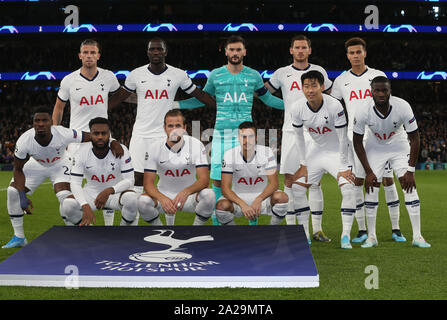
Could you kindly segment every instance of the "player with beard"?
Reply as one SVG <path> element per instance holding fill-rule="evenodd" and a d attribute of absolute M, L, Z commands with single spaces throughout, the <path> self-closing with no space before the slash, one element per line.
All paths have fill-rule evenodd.
<path fill-rule="evenodd" d="M 419 152 L 420 138 L 417 123 L 411 107 L 405 100 L 391 95 L 391 87 L 389 79 L 381 75 L 371 80 L 372 101 L 363 108 L 356 111 L 353 123 L 354 127 L 353 142 L 356 153 L 366 173 L 365 182 L 366 193 L 365 198 L 366 215 L 368 232 L 368 237 L 362 247 L 370 248 L 378 245 L 376 233 L 376 221 L 380 184 L 387 167 L 391 165 L 398 178 L 404 193 L 405 205 L 409 215 L 413 231 L 413 245 L 422 248 L 429 248 L 430 244 L 425 241 L 421 234 L 420 217 L 420 202 L 416 187 L 414 172 Z M 369 135 L 363 145 L 363 140 L 366 126 L 373 132 Z"/>
<path fill-rule="evenodd" d="M 64 165 L 63 160 L 66 148 L 71 143 L 78 143 L 90 141 L 90 135 L 86 132 L 78 132 L 74 129 L 70 129 L 60 126 L 52 126 L 51 111 L 45 108 L 40 108 L 35 111 L 33 119 L 33 127 L 22 134 L 17 141 L 14 154 L 14 161 L 13 178 L 7 190 L 7 208 L 14 231 L 14 236 L 3 248 L 23 247 L 27 242 L 24 232 L 23 221 L 24 213 L 31 214 L 32 202 L 25 196 L 33 194 L 37 187 L 43 183 L 45 179 L 49 178 L 53 184 L 54 191 L 60 203 L 61 207 L 65 198 L 71 194 L 69 188 L 70 176 L 65 173 L 69 170 Z M 66 220 L 63 210 L 61 210 L 62 217 Z"/>
<path fill-rule="evenodd" d="M 287 224 L 296 224 L 296 216 L 301 214 L 294 211 L 293 194 L 292 189 L 293 177 L 299 166 L 298 161 L 288 161 L 288 159 L 298 159 L 299 156 L 295 141 L 295 133 L 292 124 L 290 111 L 295 102 L 304 97 L 302 86 L 301 77 L 304 73 L 313 70 L 319 71 L 324 77 L 324 85 L 325 89 L 324 93 L 330 93 L 332 82 L 328 77 L 326 71 L 321 66 L 309 63 L 309 57 L 312 53 L 311 42 L 305 35 L 297 35 L 291 39 L 289 51 L 293 58 L 293 64 L 277 69 L 265 85 L 271 93 L 281 90 L 285 108 L 284 117 L 284 121 L 282 129 L 280 174 L 284 174 L 284 192 L 289 196 L 289 204 L 288 213 L 286 219 Z M 312 184 L 309 189 L 309 203 L 312 219 L 312 225 L 313 239 L 317 241 L 328 242 L 332 241 L 324 233 L 322 229 L 322 220 L 324 203 L 322 190 L 320 184 Z M 304 135 L 307 145 L 312 140 L 307 130 L 308 129 L 304 129 Z"/>
<path fill-rule="evenodd" d="M 261 75 L 255 70 L 243 65 L 243 60 L 247 53 L 245 41 L 241 36 L 232 36 L 227 39 L 225 50 L 225 54 L 229 63 L 212 71 L 203 90 L 216 98 L 217 109 L 216 110 L 216 119 L 213 136 L 211 151 L 211 172 L 210 176 L 213 181 L 213 189 L 216 197 L 216 201 L 222 196 L 221 185 L 221 167 L 223 155 L 226 151 L 239 145 L 238 134 L 238 126 L 243 122 L 248 121 L 252 121 L 252 113 L 253 97 L 256 94 L 262 102 L 271 107 L 283 110 L 284 105 L 282 100 L 272 95 L 264 85 Z M 195 99 L 189 99 L 178 102 L 181 109 L 190 109 L 203 107 L 203 103 Z M 218 224 L 217 220 L 213 214 L 213 223 Z M 252 224 L 257 224 L 257 219 L 249 222 Z"/>
<path fill-rule="evenodd" d="M 125 81 L 124 87 L 115 95 L 109 100 L 109 108 L 113 108 L 126 99 L 134 92 L 137 97 L 137 111 L 136 118 L 132 133 L 129 149 L 134 164 L 135 172 L 135 191 L 140 195 L 143 190 L 143 183 L 145 160 L 148 154 L 148 150 L 152 150 L 154 144 L 165 141 L 166 134 L 163 128 L 163 120 L 166 113 L 173 108 L 173 102 L 178 89 L 181 89 L 188 94 L 196 98 L 203 103 L 211 106 L 215 106 L 215 101 L 212 97 L 195 86 L 185 71 L 172 66 L 165 62 L 168 51 L 166 43 L 162 38 L 153 38 L 148 42 L 147 53 L 149 64 L 144 65 L 135 69 L 130 72 Z"/>
<path fill-rule="evenodd" d="M 139 212 L 145 221 L 153 225 L 162 225 L 158 214 L 164 211 L 167 225 L 174 225 L 177 211 L 195 212 L 196 216 L 193 225 L 204 225 L 211 215 L 215 204 L 215 197 L 213 191 L 208 188 L 209 182 L 209 176 L 208 161 L 205 147 L 199 140 L 186 134 L 186 128 L 185 119 L 180 110 L 170 110 L 165 114 L 164 127 L 167 136 L 163 142 L 152 146 L 145 163 L 144 184 L 145 193 L 139 199 L 138 204 Z M 158 185 L 155 184 L 157 173 L 159 177 Z"/>
<path fill-rule="evenodd" d="M 73 194 L 65 199 L 62 206 L 63 210 L 67 217 L 74 225 L 87 226 L 96 221 L 93 210 L 106 208 L 114 210 L 121 210 L 122 216 L 121 225 L 130 225 L 136 218 L 138 195 L 133 191 L 134 181 L 134 171 L 127 148 L 123 144 L 124 155 L 121 159 L 117 159 L 112 153 L 109 147 L 110 131 L 110 126 L 108 120 L 104 118 L 99 117 L 92 119 L 89 123 L 92 143 L 83 145 L 79 149 L 74 155 L 70 186 Z M 84 175 L 87 181 L 84 187 L 82 186 Z"/>

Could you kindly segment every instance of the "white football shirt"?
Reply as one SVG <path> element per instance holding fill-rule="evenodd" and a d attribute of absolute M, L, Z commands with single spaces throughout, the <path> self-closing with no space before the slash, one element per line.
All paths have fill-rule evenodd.
<path fill-rule="evenodd" d="M 163 193 L 176 194 L 185 188 L 193 184 L 196 180 L 196 168 L 205 166 L 208 167 L 207 152 L 202 142 L 195 138 L 184 134 L 183 139 L 184 141 L 182 146 L 178 151 L 173 151 L 166 141 L 158 143 L 152 147 L 147 154 L 145 161 L 145 172 L 155 172 L 159 175 L 158 189 Z"/>
<path fill-rule="evenodd" d="M 315 70 L 321 72 L 324 77 L 324 87 L 326 91 L 332 87 L 332 82 L 329 78 L 325 69 L 318 65 L 309 64 L 307 68 L 301 70 L 291 65 L 280 68 L 276 70 L 268 82 L 274 89 L 281 90 L 285 108 L 283 128 L 284 131 L 289 131 L 293 132 L 292 122 L 290 112 L 291 107 L 293 103 L 304 97 L 304 94 L 302 90 L 302 85 L 301 76 L 308 71 Z"/>
<path fill-rule="evenodd" d="M 344 100 L 344 101 L 348 115 L 348 134 L 350 139 L 352 139 L 353 121 L 356 111 L 366 104 L 372 101 L 371 84 L 372 79 L 378 76 L 386 76 L 384 72 L 366 66 L 366 70 L 360 75 L 355 74 L 350 70 L 346 71 L 337 77 L 334 81 L 331 93 L 331 95 L 339 100 Z"/>
<path fill-rule="evenodd" d="M 347 121 L 343 107 L 339 101 L 331 96 L 323 93 L 323 101 L 321 106 L 316 111 L 311 108 L 306 98 L 301 99 L 293 105 L 291 111 L 293 127 L 300 128 L 304 126 L 308 131 L 313 141 L 319 145 L 329 150 L 338 150 L 339 146 L 339 139 L 336 130 L 347 126 Z"/>
<path fill-rule="evenodd" d="M 71 171 L 71 184 L 83 185 L 82 184 L 84 176 L 87 182 L 83 188 L 83 192 L 90 195 L 95 198 L 101 192 L 106 188 L 113 187 L 123 180 L 126 179 L 132 182 L 130 186 L 133 186 L 134 178 L 134 174 L 130 156 L 127 147 L 121 144 L 124 151 L 124 155 L 120 159 L 115 157 L 110 150 L 105 157 L 101 159 L 96 156 L 93 151 L 93 147 L 91 143 L 82 144 L 73 157 L 73 165 Z M 74 192 L 75 198 L 83 205 L 82 201 L 75 196 L 77 196 Z"/>
<path fill-rule="evenodd" d="M 232 174 L 232 189 L 236 194 L 253 193 L 259 194 L 263 192 L 268 183 L 268 179 L 267 175 L 271 175 L 277 168 L 276 158 L 271 148 L 260 145 L 256 145 L 255 155 L 250 159 L 244 159 L 241 146 L 239 145 L 225 152 L 222 163 L 222 174 Z"/>
<path fill-rule="evenodd" d="M 186 72 L 170 65 L 166 65 L 166 69 L 160 74 L 154 74 L 149 69 L 149 65 L 147 64 L 131 71 L 125 81 L 124 89 L 137 94 L 137 112 L 132 134 L 133 135 L 145 138 L 165 137 L 165 133 L 163 126 L 164 115 L 171 109 L 178 87 L 189 94 L 197 88 L 192 82 Z"/>
<path fill-rule="evenodd" d="M 365 131 L 365 126 L 368 126 L 372 133 L 366 140 L 367 145 L 370 143 L 378 145 L 390 145 L 396 142 L 408 143 L 407 134 L 415 131 L 418 129 L 417 122 L 411 107 L 407 101 L 397 97 L 391 96 L 389 101 L 390 105 L 389 112 L 385 115 L 379 112 L 375 106 L 373 101 L 357 112 L 354 121 L 354 132 L 363 135 Z"/>
<path fill-rule="evenodd" d="M 19 159 L 25 160 L 28 155 L 33 158 L 44 167 L 50 167 L 60 162 L 64 155 L 67 146 L 71 143 L 78 143 L 82 142 L 82 132 L 79 132 L 74 129 L 69 129 L 62 126 L 52 126 L 51 128 L 52 138 L 49 144 L 45 146 L 40 145 L 35 139 L 35 129 L 32 128 L 23 133 L 16 142 L 15 151 L 14 156 Z"/>
<path fill-rule="evenodd" d="M 120 84 L 113 72 L 102 68 L 97 68 L 98 71 L 94 78 L 90 80 L 84 77 L 81 73 L 81 68 L 64 77 L 60 84 L 60 88 L 58 92 L 58 98 L 65 102 L 70 100 L 70 122 L 69 127 L 81 131 L 90 132 L 88 124 L 91 119 L 98 117 L 108 118 L 107 109 L 108 111 L 108 98 L 109 94 L 115 92 L 120 88 Z"/>

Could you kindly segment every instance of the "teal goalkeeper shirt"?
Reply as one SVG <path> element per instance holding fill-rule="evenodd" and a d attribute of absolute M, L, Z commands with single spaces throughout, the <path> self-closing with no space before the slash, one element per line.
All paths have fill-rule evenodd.
<path fill-rule="evenodd" d="M 252 110 L 254 91 L 258 96 L 265 104 L 278 109 L 284 109 L 284 105 L 282 100 L 274 96 L 265 88 L 263 80 L 261 76 L 257 71 L 246 66 L 237 74 L 231 74 L 228 70 L 226 65 L 212 70 L 203 90 L 216 98 L 216 106 L 217 104 L 215 129 L 219 130 L 230 129 L 237 129 L 240 123 L 247 121 L 252 121 Z M 204 106 L 203 103 L 195 98 L 191 98 L 183 101 L 179 101 L 180 109 L 191 109 Z"/>

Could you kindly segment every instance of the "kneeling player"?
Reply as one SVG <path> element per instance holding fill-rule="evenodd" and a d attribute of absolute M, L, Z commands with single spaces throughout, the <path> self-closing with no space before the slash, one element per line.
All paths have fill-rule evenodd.
<path fill-rule="evenodd" d="M 417 123 L 410 105 L 405 100 L 391 95 L 390 81 L 386 77 L 378 76 L 373 79 L 371 83 L 373 101 L 357 112 L 354 121 L 354 137 L 353 142 L 356 153 L 366 173 L 365 186 L 366 190 L 365 203 L 368 232 L 368 237 L 362 247 L 367 248 L 377 246 L 376 225 L 376 219 L 380 184 L 384 175 L 385 168 L 390 164 L 398 178 L 404 192 L 405 203 L 410 219 L 413 231 L 413 245 L 422 248 L 427 248 L 431 245 L 425 241 L 421 234 L 420 225 L 420 203 L 416 187 L 414 174 L 415 166 L 419 152 L 419 146 L 420 140 Z M 373 133 L 367 139 L 363 147 L 363 136 L 365 132 L 365 126 L 369 127 Z M 407 133 L 410 144 L 407 139 L 403 127 Z"/>
<path fill-rule="evenodd" d="M 44 108 L 39 108 L 35 113 L 33 119 L 33 127 L 22 134 L 16 143 L 14 158 L 14 174 L 10 185 L 7 190 L 7 205 L 10 218 L 14 231 L 14 236 L 3 248 L 23 247 L 27 242 L 24 232 L 23 223 L 24 212 L 31 214 L 32 203 L 26 196 L 26 194 L 31 195 L 39 185 L 43 183 L 45 179 L 49 178 L 53 184 L 54 190 L 61 206 L 65 198 L 71 194 L 69 186 L 70 178 L 68 168 L 63 165 L 63 159 L 66 147 L 71 143 L 76 142 L 78 143 L 90 140 L 89 134 L 80 134 L 75 130 L 65 128 L 61 126 L 52 126 L 51 111 Z M 66 219 L 61 210 L 62 218 Z M 31 156 L 28 161 L 27 156 Z"/>
<path fill-rule="evenodd" d="M 222 163 L 222 192 L 223 196 L 218 201 L 216 205 L 216 215 L 219 221 L 223 225 L 234 225 L 234 218 L 244 216 L 249 220 L 256 220 L 260 214 L 272 214 L 270 225 L 279 225 L 287 214 L 288 198 L 286 194 L 281 191 L 277 191 L 278 187 L 277 165 L 275 157 L 272 150 L 267 146 L 256 145 L 256 129 L 253 122 L 247 122 L 239 124 L 239 139 L 240 145 L 225 152 Z"/>
<path fill-rule="evenodd" d="M 64 213 L 73 224 L 83 226 L 95 223 L 95 216 L 93 210 L 100 209 L 104 209 L 121 210 L 122 216 L 121 225 L 129 225 L 136 219 L 137 201 L 138 197 L 133 190 L 134 182 L 134 174 L 130 156 L 127 148 L 123 144 L 124 156 L 120 159 L 116 158 L 112 153 L 109 147 L 110 131 L 110 126 L 107 119 L 98 117 L 93 119 L 89 122 L 92 143 L 81 146 L 73 157 L 73 165 L 71 173 L 71 181 L 70 185 L 74 196 L 67 197 L 64 201 L 62 208 Z M 83 179 L 84 175 L 87 181 L 86 185 L 82 187 Z"/>
<path fill-rule="evenodd" d="M 302 82 L 302 89 L 305 97 L 294 104 L 291 111 L 293 125 L 297 134 L 297 142 L 299 153 L 302 158 L 300 162 L 301 165 L 294 177 L 294 183 L 292 187 L 294 198 L 294 202 L 299 224 L 303 225 L 310 244 L 310 239 L 308 235 L 309 206 L 306 196 L 307 188 L 314 184 L 319 184 L 323 174 L 327 172 L 337 179 L 342 195 L 341 211 L 343 228 L 341 239 L 341 248 L 346 249 L 351 249 L 350 234 L 356 207 L 353 183 L 355 178 L 352 173 L 349 158 L 347 134 L 347 122 L 342 105 L 337 99 L 322 93 L 324 89 L 324 77 L 319 71 L 309 71 L 301 76 Z M 307 128 L 312 140 L 308 146 L 304 143 L 303 126 Z M 287 159 L 287 161 L 297 161 L 294 159 Z"/>
<path fill-rule="evenodd" d="M 138 200 L 138 210 L 142 218 L 147 222 L 154 225 L 162 225 L 158 214 L 164 211 L 167 225 L 174 225 L 177 211 L 195 212 L 196 216 L 193 225 L 204 225 L 211 215 L 215 204 L 215 196 L 213 191 L 207 188 L 209 184 L 209 171 L 206 150 L 203 144 L 197 139 L 186 134 L 186 128 L 185 119 L 180 110 L 175 109 L 167 112 L 164 119 L 164 127 L 167 137 L 165 141 L 151 146 L 151 150 L 147 150 L 147 159 L 145 159 L 144 188 L 146 192 Z M 158 185 L 154 185 L 157 173 L 159 177 Z"/>

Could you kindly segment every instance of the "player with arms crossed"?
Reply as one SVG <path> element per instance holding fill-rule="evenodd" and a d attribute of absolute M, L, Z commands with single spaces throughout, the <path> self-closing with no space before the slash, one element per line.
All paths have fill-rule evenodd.
<path fill-rule="evenodd" d="M 87 39 L 82 42 L 78 56 L 82 64 L 81 68 L 64 77 L 61 82 L 53 112 L 52 118 L 55 125 L 61 124 L 64 110 L 68 101 L 70 106 L 70 118 L 69 127 L 79 131 L 89 132 L 89 121 L 94 118 L 99 117 L 108 118 L 108 105 L 109 95 L 117 92 L 121 86 L 113 72 L 105 69 L 99 68 L 98 64 L 101 54 L 100 46 L 98 42 L 91 39 Z M 65 165 L 71 169 L 71 163 L 73 155 L 79 147 L 79 144 L 71 144 L 66 154 Z M 113 210 L 104 210 L 103 212 L 105 225 L 113 225 L 114 214 Z M 119 148 L 117 156 L 121 157 L 123 151 L 119 146 L 118 141 L 112 143 L 112 149 Z"/>
<path fill-rule="evenodd" d="M 304 97 L 301 80 L 301 75 L 312 70 L 316 70 L 323 74 L 324 80 L 325 93 L 330 93 L 332 82 L 328 77 L 326 72 L 321 66 L 309 63 L 309 57 L 312 51 L 310 39 L 303 35 L 297 35 L 291 39 L 289 51 L 293 58 L 293 64 L 281 68 L 275 71 L 271 78 L 267 81 L 265 85 L 271 93 L 281 90 L 285 108 L 284 115 L 284 121 L 282 131 L 280 168 L 280 174 L 284 174 L 284 190 L 289 198 L 289 203 L 288 214 L 286 217 L 287 224 L 296 224 L 296 216 L 294 209 L 292 187 L 294 173 L 298 170 L 299 164 L 297 161 L 287 161 L 287 159 L 298 159 L 299 157 L 296 147 L 294 130 L 292 124 L 290 112 L 292 104 Z M 324 233 L 322 229 L 323 199 L 323 194 L 320 185 L 314 184 L 309 189 L 309 203 L 312 216 L 312 225 L 313 239 L 317 241 L 330 242 L 330 240 Z M 307 144 L 311 139 L 307 131 L 304 131 L 305 140 Z"/>
<path fill-rule="evenodd" d="M 180 110 L 170 110 L 165 114 L 164 127 L 167 136 L 162 143 L 151 146 L 145 163 L 144 186 L 146 193 L 139 198 L 138 205 L 139 211 L 143 219 L 147 222 L 154 225 L 162 225 L 158 214 L 164 211 L 167 225 L 174 225 L 176 213 L 180 211 L 195 212 L 196 216 L 193 225 L 204 225 L 211 215 L 215 204 L 215 197 L 212 189 L 208 189 L 209 181 L 209 173 L 207 156 L 205 147 L 199 140 L 186 134 L 186 128 L 185 119 Z M 157 173 L 159 177 L 158 185 L 154 185 Z"/>
<path fill-rule="evenodd" d="M 420 138 L 417 123 L 410 105 L 405 100 L 391 95 L 391 86 L 388 78 L 380 76 L 374 78 L 371 83 L 371 88 L 373 99 L 366 107 L 356 112 L 354 123 L 354 147 L 358 157 L 366 173 L 365 186 L 366 190 L 365 201 L 368 234 L 368 238 L 362 246 L 364 248 L 370 248 L 378 245 L 376 233 L 376 220 L 380 183 L 387 166 L 391 165 L 399 180 L 403 190 L 405 201 L 405 205 L 409 215 L 413 231 L 413 245 L 422 248 L 429 248 L 430 244 L 425 241 L 421 234 L 420 217 L 420 202 L 416 187 L 414 173 L 419 151 Z M 363 141 L 366 126 L 373 132 L 366 139 L 365 145 Z M 404 130 L 408 135 L 408 140 Z"/>
<path fill-rule="evenodd" d="M 134 177 L 132 163 L 127 149 L 123 144 L 124 154 L 121 159 L 117 159 L 112 153 L 109 147 L 110 131 L 110 127 L 108 119 L 99 117 L 93 119 L 89 122 L 89 126 L 91 134 L 91 144 L 82 145 L 74 155 L 70 186 L 73 194 L 65 199 L 63 205 L 63 210 L 69 220 L 75 225 L 84 226 L 88 226 L 96 221 L 93 210 L 108 208 L 114 210 L 121 210 L 122 218 L 120 225 L 130 225 L 136 217 L 137 203 L 138 195 L 133 191 Z M 82 187 L 84 175 L 87 181 L 84 187 Z"/>
<path fill-rule="evenodd" d="M 14 231 L 14 236 L 3 248 L 23 247 L 27 242 L 24 232 L 23 221 L 24 212 L 31 214 L 32 202 L 25 196 L 33 194 L 37 187 L 43 183 L 45 179 L 49 178 L 53 185 L 54 191 L 61 205 L 66 197 L 70 196 L 69 185 L 70 179 L 68 167 L 64 167 L 63 159 L 66 148 L 70 143 L 79 143 L 91 140 L 89 134 L 83 132 L 82 134 L 73 129 L 69 129 L 61 126 L 52 126 L 51 113 L 50 109 L 40 108 L 35 111 L 33 119 L 33 127 L 22 134 L 16 142 L 14 157 L 14 161 L 13 178 L 10 185 L 7 189 L 7 208 Z M 66 220 L 63 210 L 61 210 L 61 216 Z"/>
<path fill-rule="evenodd" d="M 238 128 L 240 145 L 226 151 L 223 158 L 222 165 L 222 190 L 223 196 L 218 201 L 216 205 L 216 215 L 219 221 L 223 225 L 235 225 L 234 218 L 244 216 L 250 221 L 258 218 L 260 214 L 272 214 L 270 225 L 279 225 L 287 214 L 288 198 L 284 192 L 278 190 L 278 184 L 277 165 L 275 156 L 271 148 L 256 144 L 256 129 L 254 123 L 246 121 L 240 124 Z"/>
<path fill-rule="evenodd" d="M 372 101 L 370 83 L 373 78 L 377 76 L 386 76 L 383 72 L 369 67 L 365 64 L 366 54 L 366 43 L 362 38 L 354 37 L 345 42 L 346 55 L 351 65 L 351 69 L 343 73 L 334 80 L 331 95 L 339 100 L 343 100 L 346 108 L 348 120 L 348 136 L 354 159 L 354 172 L 356 176 L 355 186 L 356 198 L 356 219 L 358 226 L 358 236 L 351 241 L 354 243 L 360 243 L 366 240 L 367 236 L 365 220 L 364 195 L 363 187 L 365 175 L 363 168 L 354 151 L 352 142 L 353 134 L 353 120 L 357 110 L 364 108 L 365 104 Z M 392 239 L 397 242 L 405 242 L 406 240 L 400 231 L 399 222 L 399 200 L 397 191 L 393 179 L 393 171 L 389 167 L 385 172 L 383 181 L 385 196 L 392 225 Z M 366 134 L 370 134 L 367 129 Z"/>
<path fill-rule="evenodd" d="M 211 151 L 211 172 L 210 176 L 213 181 L 213 189 L 216 196 L 216 200 L 220 198 L 222 194 L 221 187 L 221 170 L 222 158 L 225 152 L 239 144 L 238 139 L 238 125 L 245 121 L 252 121 L 252 109 L 254 92 L 262 102 L 271 107 L 283 110 L 284 105 L 282 100 L 272 95 L 264 85 L 262 78 L 259 73 L 255 70 L 243 65 L 243 60 L 247 52 L 244 38 L 237 36 L 231 36 L 226 40 L 225 52 L 228 62 L 227 64 L 212 71 L 203 90 L 216 98 L 217 109 L 216 110 L 216 119 L 213 136 Z M 181 109 L 191 109 L 204 106 L 204 105 L 195 99 L 189 99 L 178 102 Z M 215 220 L 213 220 L 214 225 L 219 223 Z M 249 222 L 255 224 L 256 220 Z"/>
<path fill-rule="evenodd" d="M 355 178 L 352 172 L 352 159 L 349 159 L 349 145 L 347 137 L 347 121 L 343 107 L 337 99 L 323 93 L 324 87 L 324 76 L 318 71 L 309 71 L 301 76 L 305 98 L 301 99 L 293 105 L 291 112 L 292 124 L 295 129 L 298 149 L 300 157 L 300 166 L 295 175 L 292 187 L 296 211 L 299 224 L 303 225 L 309 242 L 308 228 L 309 208 L 306 193 L 307 189 L 313 184 L 319 184 L 324 173 L 328 171 L 338 182 L 342 196 L 341 211 L 343 230 L 341 236 L 341 249 L 351 249 L 350 234 L 356 206 L 353 182 Z M 312 139 L 312 143 L 306 144 L 304 140 L 303 127 L 307 128 Z M 288 159 L 288 161 L 294 161 L 296 159 Z"/>
<path fill-rule="evenodd" d="M 147 55 L 150 63 L 134 69 L 130 72 L 125 81 L 124 88 L 121 88 L 119 92 L 111 98 L 109 107 L 113 108 L 126 99 L 134 92 L 137 97 L 137 111 L 136 118 L 132 133 L 129 149 L 135 169 L 135 191 L 140 194 L 143 192 L 143 183 L 145 160 L 149 151 L 152 150 L 154 144 L 165 141 L 166 135 L 163 126 L 163 120 L 166 113 L 173 107 L 173 103 L 176 93 L 179 88 L 188 94 L 196 98 L 203 103 L 211 106 L 215 106 L 215 100 L 209 95 L 194 85 L 185 71 L 172 66 L 165 62 L 168 51 L 166 43 L 162 38 L 154 38 L 149 41 L 147 48 Z"/>

